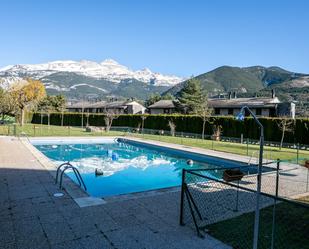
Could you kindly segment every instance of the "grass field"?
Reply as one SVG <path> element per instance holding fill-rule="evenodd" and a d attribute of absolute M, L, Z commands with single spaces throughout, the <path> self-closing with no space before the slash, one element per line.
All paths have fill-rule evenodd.
<path fill-rule="evenodd" d="M 84 129 L 86 128 L 77 127 L 53 126 L 42 125 L 38 125 L 26 124 L 28 125 L 21 126 L 17 125 L 16 128 L 16 134 L 19 135 L 23 133 L 30 137 L 47 136 L 120 136 L 124 134 L 124 132 L 111 131 L 109 132 L 102 131 L 96 132 L 88 132 Z M 14 128 L 13 124 L 9 126 L 0 126 L 0 134 L 5 135 L 11 135 L 15 134 Z"/>
<path fill-rule="evenodd" d="M 280 202 L 276 207 L 275 215 L 276 219 L 274 243 L 274 248 L 299 249 L 309 249 L 309 238 L 308 234 L 309 228 L 309 206 L 306 207 L 287 202 Z M 253 238 L 254 212 L 251 212 L 234 218 L 216 223 L 208 226 L 209 234 L 236 249 L 243 249 L 252 248 Z M 267 249 L 271 248 L 272 223 L 273 219 L 273 205 L 265 208 L 261 209 L 260 218 L 259 249 Z M 301 201 L 309 200 L 308 196 Z"/>
<path fill-rule="evenodd" d="M 249 145 L 237 143 L 226 142 L 188 138 L 175 137 L 167 136 L 134 134 L 134 136 L 140 137 L 145 139 L 165 142 L 185 145 L 188 146 L 210 149 L 231 153 L 242 155 L 246 155 L 250 156 L 253 154 L 254 158 L 258 156 L 259 146 L 257 145 Z M 274 160 L 279 159 L 284 160 L 297 161 L 297 149 L 282 148 L 281 150 L 277 147 L 264 146 L 264 158 Z M 309 151 L 301 150 L 298 153 L 299 161 L 302 162 L 304 158 L 309 159 Z M 256 160 L 252 160 L 252 163 L 256 163 Z"/>
<path fill-rule="evenodd" d="M 250 145 L 237 143 L 216 141 L 212 140 L 206 140 L 184 137 L 178 137 L 154 135 L 131 133 L 130 134 L 122 131 L 113 131 L 107 132 L 103 131 L 95 132 L 89 132 L 85 131 L 85 128 L 77 127 L 72 127 L 52 126 L 28 124 L 23 126 L 16 126 L 16 134 L 26 133 L 29 136 L 121 136 L 128 135 L 149 140 L 159 141 L 189 146 L 215 150 L 220 151 L 242 155 L 258 157 L 259 145 Z M 297 149 L 282 148 L 281 150 L 277 147 L 264 146 L 264 158 L 274 160 L 278 159 L 296 162 L 297 158 Z M 6 126 L 2 125 L 0 128 L 0 135 L 12 135 L 15 133 L 14 126 Z M 299 161 L 300 163 L 304 162 L 304 159 L 309 159 L 309 151 L 299 150 L 298 155 Z M 256 163 L 256 159 L 252 159 L 252 163 Z"/>

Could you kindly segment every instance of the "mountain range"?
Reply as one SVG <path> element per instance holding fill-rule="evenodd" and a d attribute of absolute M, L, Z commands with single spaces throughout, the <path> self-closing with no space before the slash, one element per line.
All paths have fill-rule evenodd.
<path fill-rule="evenodd" d="M 134 71 L 126 67 L 111 59 L 99 63 L 91 61 L 57 61 L 41 64 L 33 64 L 13 65 L 0 69 L 0 79 L 4 87 L 21 78 L 30 77 L 41 80 L 44 84 L 49 94 L 64 94 L 69 98 L 81 99 L 82 98 L 106 98 L 108 97 L 145 99 L 154 93 L 177 95 L 186 83 L 187 79 L 175 76 L 170 76 L 157 73 L 153 73 L 150 69 L 146 69 Z M 195 77 L 200 80 L 203 88 L 213 95 L 230 91 L 235 91 L 244 96 L 256 94 L 267 95 L 269 89 L 274 88 L 279 90 L 285 100 L 295 100 L 299 96 L 304 96 L 303 101 L 309 103 L 308 95 L 309 83 L 309 74 L 298 73 L 288 71 L 279 67 L 265 67 L 261 66 L 241 67 L 222 66 L 206 73 L 201 74 Z"/>
<path fill-rule="evenodd" d="M 16 80 L 27 77 L 41 80 L 44 84 L 49 94 L 64 94 L 70 98 L 95 97 L 133 97 L 143 99 L 147 97 L 154 92 L 161 93 L 176 84 L 183 81 L 185 79 L 175 76 L 170 76 L 152 72 L 151 70 L 147 68 L 140 70 L 134 71 L 112 59 L 107 59 L 100 63 L 85 60 L 81 61 L 57 61 L 41 64 L 35 64 L 11 65 L 0 69 L 0 79 L 2 79 L 2 85 L 6 87 Z"/>

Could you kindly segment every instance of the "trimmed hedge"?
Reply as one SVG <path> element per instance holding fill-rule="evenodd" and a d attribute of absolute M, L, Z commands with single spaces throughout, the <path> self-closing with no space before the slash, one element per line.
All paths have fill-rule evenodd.
<path fill-rule="evenodd" d="M 144 128 L 160 130 L 169 130 L 168 121 L 171 120 L 176 124 L 176 131 L 180 132 L 195 133 L 201 134 L 202 130 L 202 120 L 200 117 L 192 115 L 148 115 L 144 122 Z M 259 129 L 252 118 L 246 118 L 244 122 L 240 122 L 231 117 L 211 117 L 209 122 L 206 125 L 206 129 L 205 133 L 209 135 L 213 135 L 213 125 L 222 125 L 222 136 L 231 137 L 239 137 L 243 134 L 244 138 L 259 139 Z M 303 119 L 295 119 L 295 125 L 294 132 L 286 132 L 284 141 L 291 143 L 309 144 L 309 121 L 308 117 Z M 280 118 L 259 118 L 264 127 L 265 140 L 270 141 L 279 142 L 281 138 L 281 132 L 277 124 L 280 120 Z M 142 122 L 141 115 L 120 115 L 118 118 L 113 120 L 113 126 L 120 126 L 137 127 Z M 82 126 L 82 113 L 65 113 L 63 123 L 66 126 Z M 94 126 L 105 126 L 104 118 L 104 114 L 89 114 L 89 125 Z M 50 113 L 50 125 L 60 125 L 62 113 Z M 41 113 L 34 113 L 32 116 L 32 123 L 41 124 Z M 47 115 L 44 115 L 43 120 L 43 124 L 47 124 L 48 120 Z M 84 125 L 86 124 L 87 120 L 86 114 L 84 114 L 83 119 Z"/>

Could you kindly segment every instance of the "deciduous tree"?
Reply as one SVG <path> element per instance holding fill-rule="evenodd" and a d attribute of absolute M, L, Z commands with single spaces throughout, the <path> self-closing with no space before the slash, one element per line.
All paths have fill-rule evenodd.
<path fill-rule="evenodd" d="M 12 97 L 19 110 L 20 117 L 19 115 L 20 124 L 23 125 L 24 123 L 24 115 L 26 108 L 30 109 L 36 107 L 36 106 L 46 95 L 45 87 L 41 81 L 28 78 L 29 79 L 23 80 L 21 80 L 13 84 L 9 90 Z"/>
<path fill-rule="evenodd" d="M 171 120 L 169 120 L 168 123 L 168 125 L 170 129 L 171 136 L 175 136 L 176 128 L 176 127 L 175 123 Z"/>
<path fill-rule="evenodd" d="M 205 137 L 205 130 L 207 121 L 209 124 L 210 122 L 212 110 L 208 105 L 208 100 L 206 92 L 203 97 L 202 102 L 199 107 L 197 115 L 198 114 L 202 120 L 202 139 L 206 138 Z"/>
<path fill-rule="evenodd" d="M 109 132 L 111 127 L 112 127 L 113 120 L 118 118 L 120 116 L 118 115 L 120 114 L 109 111 L 106 110 L 104 113 L 105 117 L 104 115 L 104 119 L 106 130 L 105 128 L 106 132 Z"/>
<path fill-rule="evenodd" d="M 2 116 L 2 120 L 4 121 L 5 114 L 6 115 L 14 115 L 16 111 L 16 106 L 14 102 L 14 100 L 11 96 L 8 91 L 5 90 L 0 88 L 0 113 Z"/>
<path fill-rule="evenodd" d="M 280 144 L 280 151 L 281 149 L 282 148 L 285 135 L 286 132 L 293 132 L 294 130 L 294 123 L 295 121 L 284 117 L 277 122 L 278 127 L 282 133 Z"/>

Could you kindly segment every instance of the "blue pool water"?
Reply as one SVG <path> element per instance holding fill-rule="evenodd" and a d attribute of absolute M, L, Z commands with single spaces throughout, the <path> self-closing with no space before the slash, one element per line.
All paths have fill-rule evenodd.
<path fill-rule="evenodd" d="M 57 166 L 64 162 L 68 161 L 79 169 L 82 176 L 87 187 L 87 192 L 92 196 L 99 197 L 103 197 L 157 189 L 178 186 L 181 184 L 181 173 L 183 168 L 214 168 L 242 166 L 247 167 L 236 162 L 224 160 L 212 157 L 171 149 L 118 139 L 118 142 L 111 139 L 105 139 L 86 143 L 82 142 L 56 141 L 52 142 L 44 141 L 32 141 L 33 145 L 50 159 L 54 161 Z M 221 178 L 223 171 L 211 171 L 214 176 Z M 102 170 L 104 174 L 101 176 L 95 176 L 95 168 Z M 194 164 L 190 166 L 187 163 L 188 158 L 194 160 Z M 76 183 L 76 180 L 72 172 L 67 173 Z M 256 171 L 255 167 L 247 168 L 252 173 Z"/>

